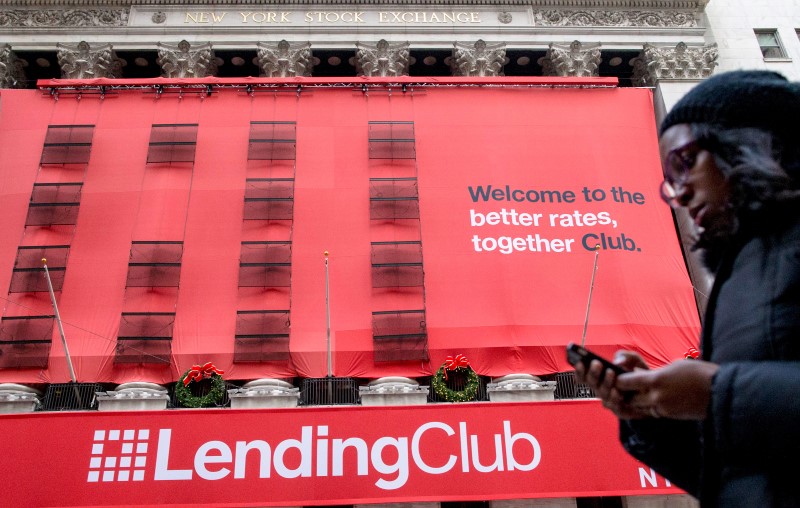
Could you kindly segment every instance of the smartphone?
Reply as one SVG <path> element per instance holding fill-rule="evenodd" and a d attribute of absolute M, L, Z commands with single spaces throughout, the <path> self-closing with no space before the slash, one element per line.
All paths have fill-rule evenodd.
<path fill-rule="evenodd" d="M 626 372 L 626 370 L 621 367 L 575 343 L 569 343 L 566 350 L 568 362 L 574 366 L 581 362 L 588 371 L 590 365 L 593 360 L 598 360 L 603 364 L 604 368 L 600 375 L 599 382 L 602 382 L 605 375 L 606 369 L 610 369 L 618 375 Z"/>

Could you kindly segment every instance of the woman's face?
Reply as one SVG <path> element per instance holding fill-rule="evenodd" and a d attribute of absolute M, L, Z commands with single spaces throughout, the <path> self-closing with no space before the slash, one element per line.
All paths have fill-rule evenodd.
<path fill-rule="evenodd" d="M 699 235 L 721 232 L 729 227 L 731 220 L 729 205 L 729 185 L 723 174 L 718 168 L 711 153 L 697 145 L 688 124 L 676 124 L 666 130 L 659 141 L 661 160 L 666 180 L 674 191 L 674 196 L 670 203 L 674 206 L 685 208 L 691 217 Z"/>

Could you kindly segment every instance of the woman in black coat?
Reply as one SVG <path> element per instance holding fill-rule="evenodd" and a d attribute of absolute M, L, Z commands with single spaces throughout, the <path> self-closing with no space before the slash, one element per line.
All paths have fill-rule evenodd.
<path fill-rule="evenodd" d="M 699 84 L 675 105 L 661 126 L 659 143 L 664 175 L 661 196 L 670 206 L 686 208 L 696 228 L 695 248 L 702 249 L 706 266 L 716 274 L 703 325 L 700 360 L 681 360 L 659 369 L 650 369 L 637 353 L 619 351 L 613 361 L 630 372 L 616 376 L 595 360 L 588 370 L 576 366 L 577 377 L 592 386 L 605 405 L 620 418 L 620 437 L 627 451 L 700 500 L 702 506 L 741 507 L 800 507 L 800 367 L 800 131 L 800 86 L 775 73 L 764 71 L 735 71 L 712 77 Z"/>

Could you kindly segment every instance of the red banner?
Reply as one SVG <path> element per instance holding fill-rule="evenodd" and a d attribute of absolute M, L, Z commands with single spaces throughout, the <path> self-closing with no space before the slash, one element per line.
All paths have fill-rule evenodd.
<path fill-rule="evenodd" d="M 277 410 L 186 410 L 121 413 L 60 413 L 0 416 L 0 432 L 6 437 L 0 446 L 4 462 L 4 478 L 14 483 L 3 495 L 8 506 L 170 505 L 277 506 L 401 502 L 665 494 L 682 492 L 627 455 L 617 441 L 617 421 L 594 400 L 522 404 L 480 403 L 383 408 L 377 407 L 304 408 Z"/>
<path fill-rule="evenodd" d="M 0 298 L 5 298 L 3 317 L 53 314 L 47 292 L 9 292 L 19 245 L 68 245 L 69 251 L 58 305 L 79 382 L 176 381 L 191 365 L 212 362 L 230 379 L 317 377 L 327 375 L 326 270 L 324 251 L 329 251 L 330 340 L 334 375 L 361 378 L 431 376 L 449 355 L 464 354 L 477 374 L 494 377 L 521 371 L 540 375 L 569 370 L 563 350 L 568 341 L 581 341 L 596 247 L 600 249 L 585 344 L 608 357 L 621 347 L 639 350 L 654 367 L 682 357 L 689 347 L 697 347 L 698 315 L 670 211 L 657 194 L 661 176 L 650 90 L 608 88 L 608 81 L 562 79 L 556 88 L 517 86 L 458 86 L 459 79 L 436 78 L 438 86 L 415 85 L 414 91 L 364 94 L 347 87 L 303 88 L 301 93 L 248 93 L 217 87 L 211 96 L 116 89 L 103 100 L 89 93 L 80 100 L 65 93 L 58 101 L 35 90 L 3 90 L 0 117 L 0 182 Z M 288 360 L 246 363 L 233 362 L 238 311 L 288 310 Z M 123 314 L 158 313 L 173 313 L 169 365 L 114 362 Z M 415 332 L 426 337 L 430 361 L 376 362 L 374 312 L 420 311 Z M 240 261 L 244 242 L 291 241 L 291 287 L 242 287 Z M 133 242 L 182 242 L 178 287 L 132 287 L 127 283 Z M 34 183 L 82 183 L 76 225 L 45 227 L 25 226 Z M 382 287 L 374 282 L 373 242 L 421 242 L 422 286 Z M 89 163 L 80 167 L 40 166 L 47 125 L 94 125 Z M 293 178 L 292 221 L 248 220 L 245 216 L 245 196 L 255 179 Z M 146 162 L 153 124 L 197 124 L 194 163 L 156 164 Z M 292 161 L 247 160 L 251 122 L 294 122 L 297 157 Z M 386 178 L 410 187 L 392 192 L 417 192 L 419 219 L 384 220 L 370 216 L 371 196 Z M 413 138 L 413 159 L 371 158 L 370 122 L 402 122 Z M 0 370 L 0 381 L 32 383 L 68 381 L 69 375 L 56 329 L 46 369 Z M 579 88 L 595 82 L 603 88 Z"/>

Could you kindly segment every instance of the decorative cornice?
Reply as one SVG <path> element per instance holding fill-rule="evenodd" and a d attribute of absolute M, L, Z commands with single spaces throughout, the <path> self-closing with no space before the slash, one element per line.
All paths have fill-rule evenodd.
<path fill-rule="evenodd" d="M 488 6 L 505 5 L 524 5 L 539 8 L 544 7 L 554 9 L 568 8 L 591 9 L 644 9 L 667 10 L 690 10 L 702 12 L 710 0 L 280 0 L 183 0 L 179 2 L 175 0 L 0 0 L 0 6 L 40 7 L 44 6 L 77 7 L 81 8 L 103 6 L 165 5 L 185 6 L 198 5 L 370 5 L 459 5 L 463 6 L 484 5 Z"/>
<path fill-rule="evenodd" d="M 698 26 L 696 15 L 692 12 L 656 11 L 632 11 L 628 10 L 598 11 L 582 10 L 578 11 L 560 10 L 542 10 L 534 12 L 534 22 L 536 26 L 559 27 L 569 26 L 574 27 L 625 27 L 694 28 Z"/>
<path fill-rule="evenodd" d="M 70 28 L 91 27 L 115 27 L 128 25 L 129 9 L 14 9 L 12 10 L 0 10 L 0 27 L 26 28 L 51 27 L 66 27 Z"/>

